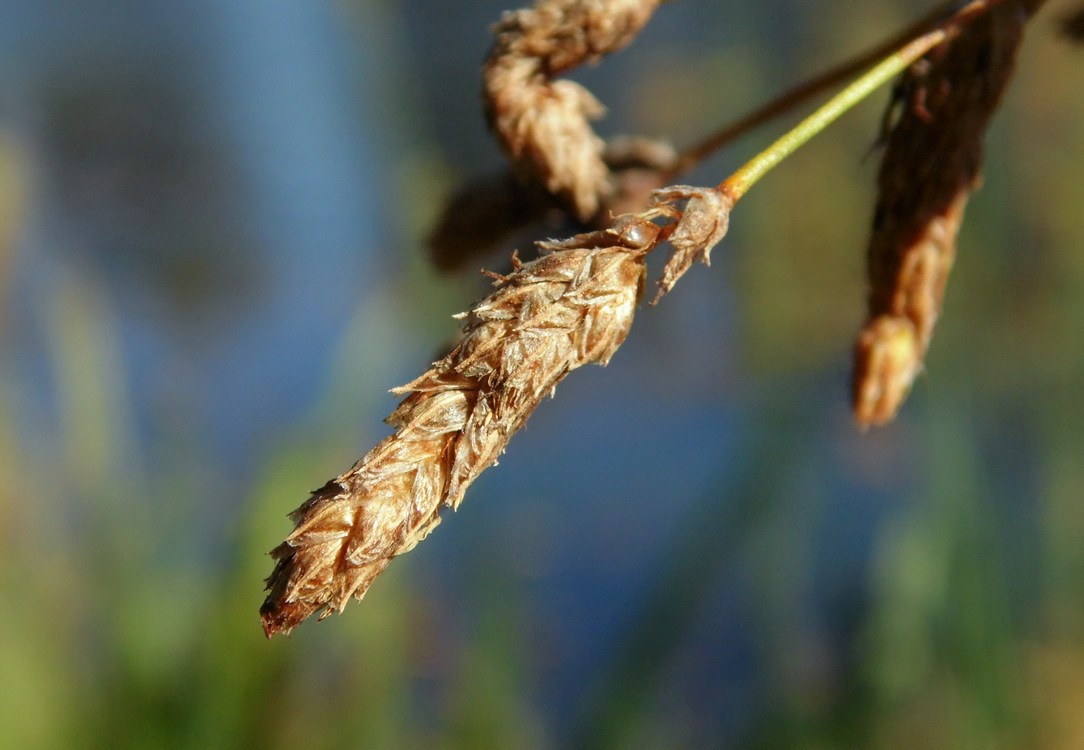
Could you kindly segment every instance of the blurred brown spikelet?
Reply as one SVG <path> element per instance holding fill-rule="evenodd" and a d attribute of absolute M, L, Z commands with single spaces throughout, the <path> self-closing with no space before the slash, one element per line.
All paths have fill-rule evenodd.
<path fill-rule="evenodd" d="M 1079 44 L 1084 42 L 1084 4 L 1062 18 L 1061 24 L 1064 35 L 1071 41 Z"/>
<path fill-rule="evenodd" d="M 935 49 L 900 78 L 886 121 L 896 116 L 888 129 L 878 183 L 879 191 L 868 254 L 869 293 L 868 302 L 869 317 L 856 345 L 852 401 L 857 422 L 863 427 L 892 420 L 921 368 L 941 306 L 946 281 L 954 260 L 956 239 L 969 195 L 980 181 L 984 133 L 1013 72 L 1016 55 L 1028 17 L 1042 2 L 1009 0 L 996 5 L 961 29 L 954 38 Z"/>
<path fill-rule="evenodd" d="M 617 218 L 613 228 L 576 237 L 561 243 L 539 243 L 547 254 L 497 279 L 497 290 L 467 313 L 462 343 L 422 376 L 394 392 L 407 395 L 387 421 L 397 429 L 347 472 L 321 488 L 291 515 L 297 527 L 271 554 L 278 561 L 266 584 L 270 592 L 260 610 L 266 635 L 289 631 L 312 614 L 342 610 L 351 597 L 359 598 L 394 556 L 410 550 L 436 526 L 442 506 L 457 508 L 469 484 L 493 463 L 544 396 L 570 371 L 589 363 L 606 364 L 628 334 L 645 275 L 644 255 L 655 246 L 661 228 L 651 221 L 659 211 Z"/>
<path fill-rule="evenodd" d="M 448 272 L 462 269 L 470 262 L 490 251 L 512 234 L 542 219 L 553 207 L 552 198 L 542 188 L 524 183 L 509 171 L 472 180 L 448 198 L 427 239 L 430 260 L 439 271 Z"/>
<path fill-rule="evenodd" d="M 536 184 L 524 182 L 511 173 L 506 172 L 471 181 L 450 197 L 436 221 L 427 240 L 431 260 L 440 272 L 460 270 L 483 254 L 494 250 L 516 232 L 552 216 L 558 221 L 569 218 L 550 194 Z M 604 214 L 607 219 L 596 228 L 608 226 L 611 216 L 637 212 L 649 203 L 651 191 L 665 184 L 664 176 L 677 165 L 678 154 L 669 143 L 637 136 L 618 136 L 608 141 L 604 154 L 605 163 L 611 172 L 614 189 L 596 216 L 595 222 Z"/>
<path fill-rule="evenodd" d="M 518 172 L 527 180 L 541 185 L 567 205 L 582 222 L 589 220 L 612 190 L 609 171 L 603 158 L 605 143 L 591 128 L 590 121 L 604 115 L 604 106 L 585 88 L 573 82 L 553 78 L 578 65 L 597 62 L 601 57 L 627 45 L 648 21 L 661 0 L 539 0 L 533 8 L 506 12 L 494 28 L 495 40 L 483 69 L 486 116 Z"/>

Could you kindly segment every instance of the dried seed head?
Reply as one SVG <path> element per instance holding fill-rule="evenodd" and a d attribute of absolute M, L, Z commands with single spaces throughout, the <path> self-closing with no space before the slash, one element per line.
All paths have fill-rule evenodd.
<path fill-rule="evenodd" d="M 539 0 L 534 8 L 508 12 L 494 28 L 495 40 L 484 67 L 484 92 L 487 118 L 516 167 L 529 180 L 540 184 L 567 204 L 582 222 L 592 217 L 611 190 L 608 170 L 602 157 L 606 143 L 594 133 L 589 122 L 602 116 L 605 108 L 589 91 L 574 82 L 552 79 L 569 69 L 586 62 L 591 63 L 629 43 L 651 17 L 660 0 Z"/>
<path fill-rule="evenodd" d="M 438 524 L 441 507 L 457 508 L 469 484 L 495 460 L 545 395 L 570 371 L 588 363 L 606 364 L 627 336 L 644 281 L 644 254 L 653 248 L 660 232 L 649 214 L 619 218 L 613 228 L 543 245 L 544 255 L 497 280 L 497 290 L 466 313 L 462 343 L 419 378 L 394 391 L 407 396 L 387 420 L 397 429 L 347 472 L 323 487 L 291 515 L 297 527 L 271 554 L 276 560 L 261 613 L 265 633 L 287 632 L 312 614 L 342 610 L 351 597 L 360 598 L 393 557 L 409 550 Z"/>
<path fill-rule="evenodd" d="M 892 419 L 910 387 L 910 381 L 920 370 L 941 306 L 945 284 L 955 257 L 956 238 L 968 197 L 980 179 L 983 135 L 1012 73 L 1028 12 L 1039 3 L 1013 0 L 997 4 L 961 29 L 954 38 L 935 49 L 901 78 L 889 113 L 886 146 L 879 175 L 879 194 L 868 254 L 869 292 L 869 321 L 860 336 L 855 353 L 854 409 L 859 425 L 880 424 Z M 913 343 L 904 344 L 904 330 L 912 332 Z"/>

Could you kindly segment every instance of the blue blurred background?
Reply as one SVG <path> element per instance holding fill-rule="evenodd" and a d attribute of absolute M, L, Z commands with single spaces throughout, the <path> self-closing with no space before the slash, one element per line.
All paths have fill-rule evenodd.
<path fill-rule="evenodd" d="M 454 335 L 452 316 L 485 291 L 478 276 L 441 277 L 429 269 L 423 237 L 455 186 L 502 165 L 481 118 L 479 66 L 503 4 L 483 0 L 454 6 L 434 0 L 344 0 L 334 3 L 0 0 L 0 596 L 0 736 L 7 747 L 604 748 L 1084 748 L 1084 224 L 1084 54 L 1056 36 L 1057 3 L 1034 23 L 1015 84 L 991 133 L 985 186 L 973 201 L 926 372 L 894 425 L 859 435 L 847 411 L 850 344 L 864 317 L 863 271 L 882 94 L 822 135 L 744 198 L 711 268 L 696 267 L 658 308 L 645 309 L 610 367 L 576 372 L 426 543 L 394 564 L 347 613 L 267 643 L 257 621 L 269 551 L 291 528 L 284 515 L 387 433 L 380 421 L 396 404 L 386 390 L 416 376 Z M 666 136 L 685 146 L 774 94 L 892 32 L 920 10 L 905 0 L 733 3 L 668 2 L 630 49 L 578 75 L 610 108 L 600 130 Z M 784 121 L 744 140 L 691 175 L 692 183 L 716 183 L 784 128 Z"/>

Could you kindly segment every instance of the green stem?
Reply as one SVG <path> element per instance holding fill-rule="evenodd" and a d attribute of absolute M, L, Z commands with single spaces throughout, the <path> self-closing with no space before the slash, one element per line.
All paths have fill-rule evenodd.
<path fill-rule="evenodd" d="M 676 176 L 691 169 L 705 159 L 747 133 L 830 88 L 834 88 L 877 63 L 920 35 L 936 27 L 959 4 L 959 0 L 943 0 L 939 5 L 908 27 L 872 48 L 801 83 L 782 95 L 768 102 L 737 120 L 730 123 L 682 152 L 675 167 L 667 172 L 664 182 L 673 183 Z"/>
<path fill-rule="evenodd" d="M 895 77 L 909 66 L 947 38 L 948 32 L 942 27 L 915 39 L 861 76 L 829 101 L 720 184 L 718 189 L 732 196 L 735 201 L 747 192 L 749 188 L 775 166 L 875 90 Z"/>

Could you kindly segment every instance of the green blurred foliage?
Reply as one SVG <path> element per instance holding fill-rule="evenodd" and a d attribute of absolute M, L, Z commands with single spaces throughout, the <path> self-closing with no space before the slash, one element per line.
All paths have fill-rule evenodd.
<path fill-rule="evenodd" d="M 840 371 L 862 316 L 862 267 L 874 160 L 862 160 L 881 113 L 872 102 L 818 138 L 742 201 L 729 242 L 739 300 L 742 374 L 756 384 L 755 429 L 739 457 L 740 475 L 705 491 L 704 513 L 692 519 L 676 554 L 663 555 L 641 616 L 616 646 L 611 669 L 590 687 L 576 736 L 585 748 L 712 747 L 668 696 L 668 675 L 720 574 L 736 569 L 750 588 L 762 696 L 747 733 L 748 746 L 768 748 L 1070 748 L 1084 744 L 1084 462 L 1083 398 L 1084 206 L 1084 59 L 1039 21 L 1023 54 L 1018 78 L 990 136 L 987 184 L 973 201 L 928 368 L 897 427 L 840 441 L 837 468 L 879 493 L 888 463 L 906 464 L 909 500 L 877 529 L 873 567 L 864 573 L 868 604 L 856 617 L 845 663 L 818 671 L 815 639 L 796 604 L 812 589 L 806 573 L 825 536 L 815 533 L 839 483 L 817 463 L 826 410 L 809 406 L 791 386 L 805 374 Z M 166 446 L 179 459 L 163 474 L 149 476 L 133 434 L 113 315 L 102 284 L 88 271 L 57 284 L 45 335 L 58 400 L 56 428 L 38 433 L 16 430 L 20 383 L 0 382 L 0 587 L 7 610 L 0 622 L 0 734 L 6 747 L 535 748 L 557 743 L 537 696 L 538 662 L 523 623 L 530 613 L 503 573 L 478 574 L 469 605 L 478 610 L 468 634 L 438 619 L 402 560 L 381 579 L 380 606 L 353 606 L 348 616 L 267 644 L 258 631 L 259 581 L 270 571 L 265 551 L 285 530 L 284 513 L 299 502 L 295 488 L 343 468 L 329 459 L 358 440 L 341 432 L 358 402 L 388 385 L 348 355 L 333 365 L 325 395 L 291 440 L 269 440 L 243 511 L 234 520 L 228 558 L 213 565 L 171 552 L 192 544 L 176 535 L 217 482 L 184 460 L 193 446 Z M 750 36 L 739 46 L 708 51 L 701 60 L 659 54 L 686 77 L 660 67 L 646 80 L 633 112 L 642 130 L 690 137 L 780 88 L 760 26 L 743 14 Z M 17 147 L 0 137 L 0 302 L 10 246 L 27 193 Z M 907 16 L 908 3 L 865 4 L 854 21 L 855 50 Z M 365 311 L 363 302 L 342 351 L 380 351 L 389 336 Z M 450 311 L 419 262 L 404 281 L 424 303 L 417 326 Z M 837 57 L 840 29 L 826 20 L 800 69 L 810 71 Z M 405 163 L 402 185 L 438 180 L 420 157 Z M 1017 448 L 1028 451 L 1026 476 L 1009 476 L 998 457 Z M 48 499 L 75 498 L 62 514 Z M 731 98 L 699 96 L 716 85 Z"/>

